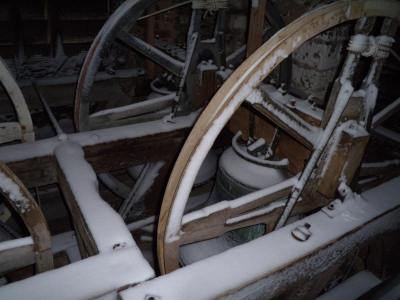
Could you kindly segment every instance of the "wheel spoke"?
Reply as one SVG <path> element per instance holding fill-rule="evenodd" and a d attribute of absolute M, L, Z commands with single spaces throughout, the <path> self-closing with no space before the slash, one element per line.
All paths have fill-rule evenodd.
<path fill-rule="evenodd" d="M 180 75 L 182 70 L 185 64 L 181 62 L 172 57 L 151 45 L 140 39 L 125 31 L 121 31 L 118 35 L 117 39 L 124 44 L 132 48 L 148 58 L 154 62 L 158 64 L 170 72 L 178 76 Z"/>
<path fill-rule="evenodd" d="M 96 119 L 96 123 L 118 120 L 154 112 L 162 110 L 172 106 L 175 102 L 175 93 L 171 93 L 171 94 L 131 104 L 123 106 L 99 111 L 90 115 L 91 120 Z"/>
<path fill-rule="evenodd" d="M 400 111 L 400 98 L 399 98 L 385 108 L 380 111 L 376 114 L 374 116 L 372 121 L 372 125 L 374 128 L 377 127 L 385 121 L 391 117 L 396 114 Z"/>

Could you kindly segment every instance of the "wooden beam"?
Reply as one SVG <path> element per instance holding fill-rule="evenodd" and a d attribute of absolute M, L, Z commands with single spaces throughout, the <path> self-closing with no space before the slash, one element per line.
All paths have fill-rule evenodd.
<path fill-rule="evenodd" d="M 95 255 L 99 253 L 96 243 L 90 231 L 83 215 L 66 178 L 61 168 L 57 166 L 58 174 L 58 181 L 63 195 L 66 201 L 68 208 L 70 212 L 74 227 L 77 237 L 78 244 L 81 255 L 84 258 Z"/>
<path fill-rule="evenodd" d="M 266 4 L 267 0 L 251 0 L 251 9 L 249 21 L 249 26 L 247 43 L 246 50 L 246 56 L 248 57 L 263 44 L 263 34 L 265 14 Z"/>
<path fill-rule="evenodd" d="M 116 170 L 151 161 L 174 159 L 178 154 L 187 134 L 188 129 L 175 130 L 175 131 L 128 139 L 124 139 L 103 143 L 99 143 L 83 147 L 85 153 L 85 157 L 92 166 L 96 173 Z M 28 188 L 42 186 L 58 182 L 56 162 L 52 155 L 45 155 L 38 157 L 28 157 L 27 159 L 16 161 L 11 161 L 7 163 L 10 169 L 25 183 Z M 19 151 L 18 148 L 27 147 L 22 144 L 20 145 L 14 145 L 17 149 L 13 148 L 13 151 Z M 34 147 L 35 143 L 30 146 Z"/>
<path fill-rule="evenodd" d="M 280 118 L 272 112 L 268 110 L 261 105 L 259 104 L 254 104 L 256 105 L 252 105 L 252 106 L 258 113 L 274 123 L 280 128 L 307 148 L 307 149 L 311 150 L 314 148 L 312 139 L 310 139 L 311 132 L 310 131 L 310 135 L 305 134 L 301 134 L 300 132 L 296 130 L 286 122 L 285 122 Z"/>
<path fill-rule="evenodd" d="M 359 167 L 369 140 L 369 134 L 364 128 L 358 125 L 353 126 L 357 126 L 356 130 L 345 129 L 341 134 L 338 145 L 331 145 L 334 151 L 332 156 L 328 160 L 321 160 L 325 163 L 320 163 L 319 172 L 324 172 L 317 184 L 319 192 L 324 196 L 332 199 L 334 197 L 340 182 L 341 177 L 345 176 L 348 185 L 351 183 L 356 172 Z M 331 152 L 329 148 L 326 152 L 327 153 Z"/>
<path fill-rule="evenodd" d="M 10 247 L 0 250 L 0 274 L 2 275 L 6 273 L 26 266 L 31 265 L 35 263 L 35 258 L 33 241 L 29 237 L 24 239 L 29 239 L 30 243 L 17 246 L 10 245 Z M 11 243 L 16 241 L 20 241 L 23 239 L 16 239 L 18 240 L 7 241 L 1 243 Z M 4 247 L 2 244 L 2 248 Z"/>

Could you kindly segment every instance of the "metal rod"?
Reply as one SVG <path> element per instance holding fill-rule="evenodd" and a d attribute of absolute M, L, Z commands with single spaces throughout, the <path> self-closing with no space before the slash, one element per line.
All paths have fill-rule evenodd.
<path fill-rule="evenodd" d="M 349 101 L 354 89 L 349 80 L 346 80 L 347 84 L 343 84 L 340 90 L 336 104 L 336 106 L 328 123 L 325 130 L 321 133 L 320 140 L 309 160 L 300 177 L 294 187 L 291 195 L 286 204 L 285 208 L 280 217 L 274 229 L 278 229 L 284 226 L 292 211 L 295 205 L 301 196 L 306 184 L 315 168 L 323 152 L 332 136 Z"/>
<path fill-rule="evenodd" d="M 145 166 L 140 173 L 139 177 L 130 192 L 127 198 L 124 200 L 119 209 L 119 213 L 123 219 L 126 219 L 129 214 L 133 204 L 137 203 L 140 199 L 138 193 L 137 193 L 145 178 L 151 166 L 151 164 L 146 164 Z"/>
<path fill-rule="evenodd" d="M 189 1 L 187 1 L 180 3 L 177 4 L 160 10 L 147 15 L 141 16 L 143 17 L 138 18 L 138 21 L 146 19 L 162 13 L 178 8 L 189 4 L 193 1 L 191 0 Z"/>
<path fill-rule="evenodd" d="M 154 216 L 150 216 L 150 217 L 133 222 L 134 223 L 127 224 L 129 231 L 133 231 L 139 229 L 141 229 L 146 226 L 154 224 L 156 221 L 156 217 Z"/>
<path fill-rule="evenodd" d="M 34 88 L 34 89 L 38 96 L 49 118 L 52 125 L 56 131 L 57 135 L 61 135 L 64 134 L 64 133 L 57 121 L 48 104 L 43 96 L 40 91 L 35 81 L 32 84 Z"/>

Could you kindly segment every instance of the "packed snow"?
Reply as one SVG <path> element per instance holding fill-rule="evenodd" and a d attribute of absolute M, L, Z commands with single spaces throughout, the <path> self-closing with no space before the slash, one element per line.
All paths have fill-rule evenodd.
<path fill-rule="evenodd" d="M 321 211 L 250 242 L 228 250 L 220 254 L 192 264 L 166 275 L 142 284 L 119 293 L 123 300 L 134 299 L 142 299 L 146 296 L 152 295 L 166 300 L 171 299 L 208 299 L 220 297 L 230 292 L 237 291 L 238 287 L 246 286 L 266 276 L 263 287 L 267 287 L 266 293 L 271 293 L 281 284 L 293 282 L 310 269 L 316 272 L 324 270 L 359 243 L 388 228 L 400 228 L 400 201 L 399 196 L 400 176 L 364 194 L 360 197 L 355 197 L 343 212 L 332 218 Z M 306 223 L 310 224 L 311 237 L 305 242 L 298 241 L 292 237 L 291 232 L 296 227 Z M 310 256 L 315 253 L 316 248 L 327 252 L 321 257 L 317 254 Z M 377 218 L 386 213 L 385 218 Z M 350 232 L 354 236 L 347 236 Z M 285 267 L 294 265 L 285 270 Z"/>
<path fill-rule="evenodd" d="M 114 248 L 137 247 L 130 233 L 121 217 L 103 200 L 99 194 L 97 177 L 94 171 L 90 165 L 84 158 L 84 153 L 81 146 L 73 142 L 68 141 L 59 145 L 55 150 L 55 155 L 60 168 L 64 175 L 68 183 L 74 197 L 85 219 L 85 221 L 96 243 L 99 253 L 112 252 Z"/>
<path fill-rule="evenodd" d="M 366 292 L 378 285 L 382 281 L 375 276 L 375 275 L 368 271 L 362 271 L 347 279 L 347 280 L 330 290 L 326 293 L 317 298 L 317 300 L 326 300 L 349 299 L 356 299 L 361 296 Z"/>
<path fill-rule="evenodd" d="M 96 255 L 74 263 L 19 281 L 4 286 L 0 288 L 0 299 L 29 299 L 33 300 L 54 299 L 64 300 L 90 299 L 110 292 L 122 287 L 138 283 L 149 279 L 154 276 L 154 272 L 148 263 L 144 260 L 140 250 L 136 247 L 129 247 L 124 249 L 120 249 L 112 252 Z"/>
<path fill-rule="evenodd" d="M 129 139 L 160 133 L 165 133 L 180 129 L 189 128 L 193 125 L 198 116 L 198 112 L 194 112 L 187 116 L 175 117 L 172 122 L 170 122 L 163 120 L 157 120 L 138 124 L 134 124 L 112 128 L 102 129 L 85 132 L 76 133 L 68 135 L 68 139 L 78 144 L 83 147 L 93 145 L 118 141 L 118 140 Z M 56 147 L 63 142 L 56 137 L 38 141 L 31 143 L 27 143 L 4 146 L 0 148 L 0 160 L 6 163 L 13 161 L 19 161 L 36 157 L 40 157 L 52 155 Z"/>
<path fill-rule="evenodd" d="M 0 187 L 3 192 L 7 194 L 9 199 L 13 202 L 14 205 L 18 210 L 22 214 L 30 210 L 30 202 L 22 193 L 20 188 L 17 184 L 17 183 L 10 179 L 7 175 L 0 171 Z"/>
<path fill-rule="evenodd" d="M 21 238 L 5 241 L 1 242 L 0 245 L 0 252 L 8 250 L 15 248 L 32 245 L 33 247 L 33 241 L 32 237 L 23 237 L 25 238 Z"/>

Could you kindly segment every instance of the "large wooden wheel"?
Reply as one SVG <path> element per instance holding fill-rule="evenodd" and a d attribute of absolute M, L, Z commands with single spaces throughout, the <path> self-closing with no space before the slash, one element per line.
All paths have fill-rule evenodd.
<path fill-rule="evenodd" d="M 332 90 L 333 97 L 337 99 L 336 104 L 325 110 L 321 126 L 311 125 L 271 99 L 266 103 L 261 104 L 259 86 L 266 76 L 296 49 L 306 41 L 320 33 L 339 24 L 364 17 L 377 16 L 399 19 L 400 13 L 400 3 L 396 1 L 357 0 L 359 1 L 339 1 L 319 8 L 303 16 L 280 31 L 264 44 L 235 71 L 215 95 L 198 120 L 190 134 L 178 158 L 167 186 L 161 210 L 158 228 L 158 256 L 161 273 L 169 272 L 179 267 L 179 246 L 216 237 L 227 231 L 255 224 L 276 224 L 284 214 L 290 213 L 296 201 L 303 190 L 299 188 L 309 179 L 313 167 L 319 159 L 339 121 L 354 89 L 351 82 L 352 74 L 347 72 L 342 73 L 342 83 Z M 293 178 L 275 186 L 248 195 L 230 202 L 206 208 L 194 215 L 182 216 L 196 175 L 206 155 L 221 131 L 239 107 L 245 100 L 280 127 L 286 129 L 292 136 L 312 153 L 307 164 L 299 178 Z M 287 197 L 291 199 L 275 214 L 267 214 L 269 203 Z M 258 211 L 255 218 L 245 218 L 248 212 L 260 207 L 265 208 Z M 306 208 L 307 201 L 301 201 L 306 205 L 300 205 Z"/>
<path fill-rule="evenodd" d="M 244 45 L 225 57 L 224 28 L 226 9 L 220 9 L 216 17 L 215 43 L 210 39 L 198 41 L 192 64 L 188 55 L 189 49 L 185 52 L 182 48 L 180 58 L 172 57 L 170 53 L 165 53 L 159 48 L 153 46 L 136 36 L 132 35 L 132 30 L 137 22 L 142 22 L 140 17 L 145 11 L 153 8 L 163 1 L 139 1 L 127 0 L 111 15 L 95 39 L 85 59 L 80 75 L 75 98 L 75 120 L 78 130 L 83 130 L 120 125 L 127 123 L 145 122 L 155 118 L 160 118 L 169 113 L 176 105 L 188 107 L 190 103 L 176 103 L 179 90 L 167 92 L 160 89 L 160 93 L 166 93 L 158 97 L 127 105 L 93 112 L 91 108 L 96 100 L 91 97 L 95 77 L 101 67 L 101 63 L 111 45 L 120 44 L 136 51 L 160 66 L 174 76 L 182 79 L 185 75 L 184 72 L 192 72 L 184 69 L 190 68 L 197 70 L 198 59 L 196 55 L 204 59 L 204 55 L 212 56 L 217 65 L 238 66 L 250 50 Z M 262 14 L 264 26 L 249 31 L 249 37 L 258 40 L 248 43 L 255 44 L 268 39 L 277 31 L 285 25 L 277 9 L 268 1 L 265 7 L 259 8 L 266 12 Z M 127 209 L 132 201 L 130 192 L 134 190 L 109 173 L 104 173 L 99 176 L 100 181 L 115 194 L 123 200 L 120 210 L 122 217 L 127 217 Z M 202 88 L 206 93 L 199 93 L 198 79 L 192 74 L 187 76 L 187 89 L 191 91 L 191 95 L 198 94 L 210 99 L 214 92 L 214 87 Z M 192 10 L 191 31 L 188 31 L 187 40 L 195 33 L 200 30 L 202 10 Z M 290 79 L 290 63 L 288 62 L 282 68 L 277 79 L 287 84 Z M 141 178 L 151 176 L 145 167 Z M 190 102 L 191 97 L 186 94 L 183 102 Z M 196 82 L 197 86 L 193 86 Z"/>
<path fill-rule="evenodd" d="M 51 237 L 46 220 L 40 208 L 30 193 L 24 185 L 8 167 L 4 163 L 0 162 L 0 192 L 9 205 L 16 211 L 30 234 L 33 244 L 24 238 L 3 242 L 0 253 L 2 264 L 0 270 L 0 274 L 35 263 L 36 269 L 38 273 L 53 269 L 53 256 L 51 248 Z M 3 246 L 6 242 L 7 246 Z"/>
<path fill-rule="evenodd" d="M 152 0 L 127 0 L 111 15 L 94 40 L 84 61 L 79 78 L 75 96 L 74 118 L 76 126 L 79 131 L 115 126 L 130 123 L 137 123 L 160 118 L 174 111 L 181 113 L 188 113 L 199 108 L 199 104 L 195 103 L 193 92 L 196 88 L 195 84 L 196 80 L 193 74 L 201 60 L 212 58 L 216 65 L 221 66 L 237 65 L 246 55 L 246 46 L 242 47 L 225 58 L 225 48 L 224 33 L 226 9 L 220 9 L 216 18 L 214 39 L 201 40 L 199 34 L 203 9 L 193 9 L 187 39 L 186 51 L 174 45 L 164 45 L 165 51 L 153 45 L 132 34 L 132 30 L 136 23 L 141 20 L 142 15 L 160 1 Z M 110 48 L 114 44 L 126 46 L 129 50 L 133 50 L 158 65 L 176 78 L 176 90 L 166 91 L 152 89 L 157 93 L 162 92 L 158 97 L 149 97 L 142 101 L 121 106 L 112 105 L 106 109 L 94 110 L 96 100 L 91 98 L 91 91 L 97 74 Z M 260 33 L 265 40 L 282 27 L 283 22 L 275 8 L 268 2 L 265 17 L 269 25 L 266 30 Z M 135 74 L 119 70 L 120 75 L 125 78 L 139 76 L 143 76 L 146 72 L 142 69 L 138 69 Z M 287 63 L 281 72 L 280 79 L 285 82 L 290 79 L 290 67 Z M 166 52 L 168 48 L 175 56 Z M 186 88 L 187 92 L 181 92 Z"/>
<path fill-rule="evenodd" d="M 9 97 L 15 109 L 17 117 L 17 122 L 9 122 L 0 124 L 0 143 L 4 143 L 16 140 L 19 140 L 23 142 L 33 142 L 35 138 L 34 134 L 32 121 L 30 113 L 24 97 L 20 89 L 8 68 L 4 60 L 0 57 L 0 83 Z"/>
<path fill-rule="evenodd" d="M 90 92 L 94 83 L 95 77 L 99 69 L 103 59 L 106 55 L 108 49 L 121 31 L 127 39 L 131 35 L 126 31 L 134 25 L 137 20 L 143 13 L 146 9 L 156 2 L 156 0 L 147 1 L 133 0 L 131 1 L 125 1 L 113 14 L 107 21 L 95 38 L 86 56 L 78 81 L 75 98 L 75 112 L 74 116 L 75 120 L 75 124 L 78 130 L 83 131 L 88 130 L 94 127 L 90 119 Z"/>

